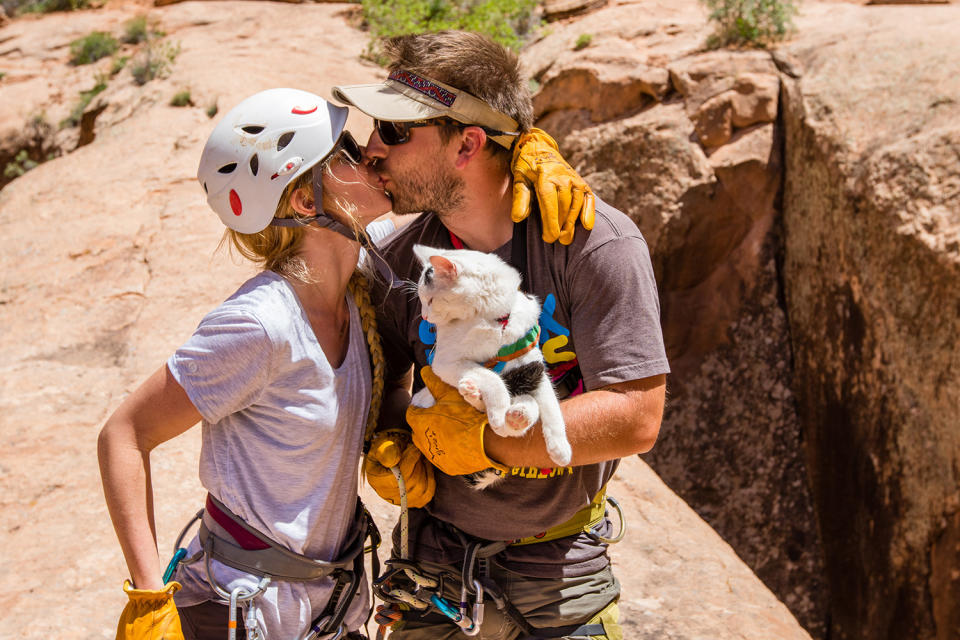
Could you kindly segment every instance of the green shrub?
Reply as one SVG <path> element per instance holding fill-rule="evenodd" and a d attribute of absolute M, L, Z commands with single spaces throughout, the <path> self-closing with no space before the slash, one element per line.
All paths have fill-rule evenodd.
<path fill-rule="evenodd" d="M 36 167 L 39 163 L 31 159 L 27 150 L 22 148 L 17 154 L 14 159 L 6 164 L 3 174 L 5 178 L 12 179 L 19 177 Z"/>
<path fill-rule="evenodd" d="M 114 58 L 109 72 L 110 77 L 117 75 L 126 65 L 129 60 L 129 56 L 121 56 Z"/>
<path fill-rule="evenodd" d="M 5 2 L 4 7 L 8 9 L 13 9 L 13 14 L 42 13 L 46 13 L 58 11 L 70 11 L 88 8 L 92 5 L 89 0 L 28 0 L 24 2 L 17 0 L 9 4 Z"/>
<path fill-rule="evenodd" d="M 146 15 L 141 14 L 127 21 L 124 25 L 124 31 L 121 37 L 121 41 L 128 44 L 138 44 L 146 41 L 153 36 L 162 36 L 164 33 L 158 30 L 154 21 L 148 19 Z"/>
<path fill-rule="evenodd" d="M 715 30 L 706 43 L 712 48 L 729 45 L 764 47 L 785 37 L 793 28 L 792 20 L 797 11 L 794 0 L 700 0 L 710 11 L 709 19 L 717 25 Z"/>
<path fill-rule="evenodd" d="M 215 101 L 214 103 L 209 106 L 206 110 L 206 114 L 208 118 L 212 118 L 216 116 L 218 112 L 218 107 Z"/>
<path fill-rule="evenodd" d="M 90 64 L 100 59 L 111 55 L 116 52 L 119 47 L 118 41 L 111 35 L 105 32 L 95 31 L 82 38 L 73 41 L 70 45 L 71 57 L 70 62 L 74 65 Z"/>
<path fill-rule="evenodd" d="M 574 50 L 578 51 L 583 49 L 587 47 L 591 44 L 593 38 L 592 34 L 585 33 L 580 35 L 577 39 L 574 46 Z"/>
<path fill-rule="evenodd" d="M 108 84 L 102 79 L 98 79 L 97 84 L 92 88 L 88 90 L 80 92 L 78 101 L 74 106 L 69 116 L 59 123 L 61 128 L 79 126 L 84 112 L 94 97 L 106 89 Z"/>
<path fill-rule="evenodd" d="M 145 48 L 132 64 L 131 73 L 136 83 L 141 86 L 158 77 L 164 77 L 169 73 L 170 67 L 178 54 L 180 50 L 179 44 L 149 42 Z"/>
<path fill-rule="evenodd" d="M 183 90 L 174 95 L 170 102 L 170 106 L 178 107 L 193 106 L 193 102 L 191 96 L 190 90 Z"/>
<path fill-rule="evenodd" d="M 539 0 L 362 0 L 363 16 L 370 29 L 371 40 L 367 50 L 367 57 L 381 63 L 385 62 L 376 45 L 380 38 L 450 29 L 459 29 L 479 32 L 506 46 L 517 50 L 523 43 L 524 37 L 539 24 L 534 12 Z"/>

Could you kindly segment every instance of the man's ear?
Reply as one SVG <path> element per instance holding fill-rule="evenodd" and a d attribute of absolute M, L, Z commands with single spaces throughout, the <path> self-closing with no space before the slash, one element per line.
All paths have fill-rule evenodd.
<path fill-rule="evenodd" d="M 295 190 L 290 197 L 290 203 L 292 208 L 299 214 L 305 216 L 312 216 L 316 215 L 315 205 L 312 192 L 308 187 L 302 187 Z"/>
<path fill-rule="evenodd" d="M 459 169 L 465 168 L 483 149 L 487 140 L 486 132 L 480 126 L 468 126 L 463 129 L 459 138 L 460 144 L 455 163 L 455 167 Z"/>

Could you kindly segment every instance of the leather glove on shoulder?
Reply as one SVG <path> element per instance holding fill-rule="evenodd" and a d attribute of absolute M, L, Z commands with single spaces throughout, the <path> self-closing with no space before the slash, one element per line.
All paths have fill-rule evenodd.
<path fill-rule="evenodd" d="M 178 612 L 172 596 L 182 587 L 179 583 L 172 581 L 168 583 L 160 590 L 149 590 L 135 589 L 128 579 L 124 584 L 123 589 L 128 596 L 128 602 L 120 616 L 117 629 L 116 640 L 184 640 Z"/>
<path fill-rule="evenodd" d="M 543 225 L 542 237 L 545 242 L 552 243 L 559 239 L 561 244 L 568 245 L 573 241 L 576 221 L 579 217 L 583 227 L 588 230 L 593 229 L 595 214 L 595 199 L 591 189 L 579 174 L 565 161 L 552 137 L 540 129 L 534 128 L 520 136 L 513 150 L 512 169 L 514 183 L 512 218 L 514 222 L 520 222 L 530 214 L 531 188 L 536 191 Z"/>
<path fill-rule="evenodd" d="M 464 400 L 455 388 L 447 384 L 434 374 L 429 366 L 421 370 L 422 379 L 435 400 L 435 404 L 430 408 L 407 407 L 406 418 L 412 429 L 413 441 L 417 447 L 435 466 L 448 475 L 463 475 L 478 472 L 492 467 L 508 473 L 509 468 L 492 460 L 486 455 L 483 443 L 484 431 L 488 425 L 486 414 L 478 411 Z"/>
<path fill-rule="evenodd" d="M 434 468 L 412 442 L 409 432 L 397 429 L 391 429 L 377 433 L 371 443 L 371 447 L 364 460 L 364 473 L 367 481 L 380 497 L 398 507 L 401 503 L 397 480 L 390 468 L 398 465 L 404 480 L 407 497 L 407 507 L 412 508 L 424 507 L 433 497 L 436 487 Z"/>

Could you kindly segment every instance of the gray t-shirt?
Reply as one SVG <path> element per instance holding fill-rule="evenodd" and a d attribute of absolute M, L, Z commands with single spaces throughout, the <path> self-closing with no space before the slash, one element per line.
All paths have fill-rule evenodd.
<path fill-rule="evenodd" d="M 326 562 L 336 558 L 352 524 L 357 497 L 357 471 L 371 390 L 369 358 L 357 309 L 349 295 L 350 329 L 348 350 L 341 366 L 332 368 L 321 348 L 292 286 L 278 274 L 266 270 L 246 282 L 239 290 L 202 320 L 194 335 L 168 359 L 168 368 L 203 417 L 199 480 L 208 491 L 251 526 L 291 550 Z M 326 580 L 303 584 L 274 583 L 257 602 L 270 637 L 296 637 L 325 605 L 333 582 Z M 177 605 L 189 606 L 212 598 L 201 561 L 178 570 L 184 588 L 176 597 Z M 221 584 L 251 588 L 256 582 L 254 578 L 213 561 L 214 572 Z M 366 597 L 356 599 L 347 620 L 352 630 L 361 624 L 366 614 Z M 199 547 L 195 537 L 189 548 L 192 555 Z"/>
<path fill-rule="evenodd" d="M 669 372 L 659 321 L 659 303 L 647 245 L 635 224 L 627 216 L 597 199 L 595 227 L 589 233 L 579 229 L 571 246 L 543 243 L 538 213 L 531 214 L 523 236 L 527 252 L 523 288 L 542 302 L 540 346 L 559 394 L 563 396 Z M 412 515 L 421 530 L 417 547 L 418 558 L 442 562 L 459 562 L 463 556 L 457 539 L 441 523 L 449 523 L 472 536 L 487 540 L 511 540 L 540 533 L 571 518 L 582 507 L 589 503 L 615 472 L 619 459 L 599 464 L 561 468 L 515 467 L 508 476 L 483 492 L 468 488 L 462 479 L 437 472 L 437 492 L 425 512 Z M 432 326 L 421 318 L 419 300 L 402 289 L 393 289 L 378 308 L 378 320 L 388 364 L 387 376 L 396 376 L 415 364 L 417 370 L 429 363 L 435 335 Z M 510 569 L 533 576 L 584 575 L 606 566 L 605 546 L 582 536 L 549 542 L 511 547 L 502 554 L 502 563 Z M 424 214 L 388 242 L 383 253 L 401 279 L 417 281 L 421 267 L 411 252 L 414 244 L 454 249 L 451 235 L 434 214 Z M 513 263 L 517 259 L 510 241 L 494 253 Z"/>

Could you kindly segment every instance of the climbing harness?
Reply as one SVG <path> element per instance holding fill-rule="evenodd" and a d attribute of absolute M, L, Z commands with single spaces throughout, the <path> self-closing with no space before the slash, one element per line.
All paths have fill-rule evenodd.
<path fill-rule="evenodd" d="M 602 623 L 549 628 L 534 628 L 511 602 L 501 588 L 489 575 L 489 560 L 508 547 L 555 540 L 582 532 L 599 542 L 613 545 L 623 538 L 626 528 L 623 511 L 615 499 L 606 495 L 605 486 L 591 502 L 567 521 L 540 534 L 512 541 L 471 541 L 460 531 L 451 527 L 465 549 L 463 568 L 460 576 L 445 572 L 432 577 L 409 557 L 409 526 L 405 484 L 398 467 L 392 469 L 397 479 L 401 505 L 400 528 L 400 558 L 386 560 L 384 573 L 375 579 L 372 586 L 375 596 L 388 604 L 377 608 L 376 621 L 379 625 L 376 640 L 383 640 L 387 629 L 402 619 L 405 611 L 413 610 L 422 615 L 436 612 L 454 622 L 467 637 L 477 635 L 483 622 L 485 599 L 489 598 L 524 634 L 520 640 L 536 640 L 574 635 L 595 636 L 606 634 Z M 600 534 L 595 530 L 605 517 L 608 503 L 617 511 L 620 529 L 615 536 L 609 537 Z M 460 602 L 455 604 L 443 596 L 445 583 L 460 577 Z"/>
<path fill-rule="evenodd" d="M 219 600 L 229 606 L 228 640 L 236 640 L 237 609 L 240 604 L 246 604 L 245 628 L 248 640 L 265 640 L 265 635 L 258 623 L 253 600 L 265 591 L 272 580 L 291 582 L 308 582 L 328 577 L 335 579 L 334 588 L 323 611 L 315 618 L 298 640 L 337 640 L 347 634 L 343 620 L 358 590 L 363 573 L 363 557 L 365 552 L 371 552 L 372 575 L 379 575 L 379 563 L 376 552 L 381 540 L 373 519 L 358 499 L 352 527 L 353 537 L 344 544 L 345 549 L 337 561 L 327 562 L 313 559 L 285 548 L 247 524 L 209 493 L 205 505 L 186 525 L 176 540 L 174 554 L 163 576 L 172 577 L 178 565 L 187 565 L 204 558 L 207 581 Z M 210 565 L 212 559 L 261 579 L 251 591 L 241 586 L 229 591 L 215 579 Z M 186 549 L 180 545 L 196 521 L 200 523 L 198 535 L 201 549 L 191 557 L 186 557 Z M 365 547 L 368 537 L 372 543 Z"/>

